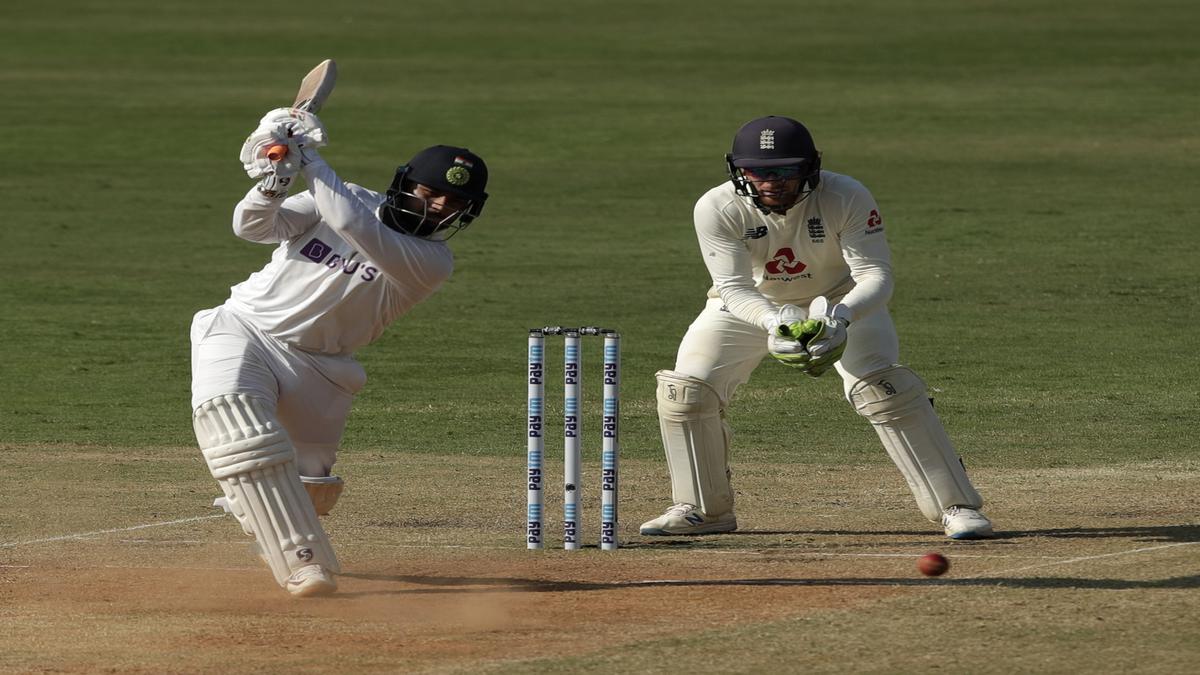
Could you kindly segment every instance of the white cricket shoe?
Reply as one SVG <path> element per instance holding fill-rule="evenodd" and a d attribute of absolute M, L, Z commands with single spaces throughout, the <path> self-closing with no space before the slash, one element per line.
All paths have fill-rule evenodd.
<path fill-rule="evenodd" d="M 952 539 L 961 540 L 990 538 L 994 536 L 992 522 L 978 510 L 962 506 L 952 506 L 944 509 L 941 520 L 946 536 Z"/>
<path fill-rule="evenodd" d="M 334 576 L 317 563 L 303 567 L 293 572 L 286 582 L 285 587 L 289 594 L 296 597 L 307 597 L 331 594 L 338 588 Z"/>
<path fill-rule="evenodd" d="M 656 536 L 669 535 L 693 535 L 714 533 L 731 532 L 737 529 L 736 515 L 732 512 L 714 516 L 706 514 L 698 510 L 696 506 L 684 503 L 672 505 L 662 516 L 641 524 L 639 534 Z"/>

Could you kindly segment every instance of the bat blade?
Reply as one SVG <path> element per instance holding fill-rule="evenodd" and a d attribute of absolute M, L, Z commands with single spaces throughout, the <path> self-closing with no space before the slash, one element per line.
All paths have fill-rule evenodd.
<path fill-rule="evenodd" d="M 319 64 L 308 73 L 303 79 L 292 107 L 314 113 L 318 112 L 331 93 L 336 82 L 337 68 L 335 61 L 331 59 L 327 59 Z"/>
<path fill-rule="evenodd" d="M 292 107 L 298 109 L 313 113 L 318 112 L 331 94 L 336 82 L 337 72 L 336 62 L 332 59 L 327 59 L 316 66 L 303 78 Z M 275 144 L 267 147 L 265 154 L 270 161 L 279 161 L 287 155 L 288 147 L 284 144 Z"/>

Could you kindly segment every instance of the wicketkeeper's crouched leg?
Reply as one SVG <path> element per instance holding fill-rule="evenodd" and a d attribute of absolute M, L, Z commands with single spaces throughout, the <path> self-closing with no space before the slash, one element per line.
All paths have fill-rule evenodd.
<path fill-rule="evenodd" d="M 242 394 L 231 394 L 210 399 L 195 409 L 193 420 L 197 438 L 211 473 L 220 483 L 229 508 L 247 534 L 254 536 L 261 555 L 279 584 L 294 595 L 312 595 L 330 592 L 337 587 L 331 575 L 340 572 L 340 565 L 296 468 L 295 449 L 265 400 Z"/>
<path fill-rule="evenodd" d="M 890 457 L 903 475 L 923 515 L 930 520 L 945 525 L 949 536 L 956 538 L 971 538 L 991 535 L 991 524 L 977 512 L 984 500 L 972 485 L 954 448 L 932 406 L 924 382 L 906 366 L 894 365 L 861 378 L 848 388 L 848 398 L 858 413 L 871 422 Z"/>
<path fill-rule="evenodd" d="M 648 535 L 702 534 L 734 531 L 737 527 L 729 461 L 731 432 L 723 416 L 723 407 L 716 389 L 706 381 L 679 372 L 663 370 L 656 373 L 658 413 L 663 444 L 671 480 L 673 505 L 661 516 L 642 524 L 640 534 Z"/>

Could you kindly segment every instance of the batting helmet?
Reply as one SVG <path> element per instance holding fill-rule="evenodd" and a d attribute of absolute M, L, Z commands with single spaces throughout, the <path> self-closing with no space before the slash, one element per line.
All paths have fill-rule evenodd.
<path fill-rule="evenodd" d="M 485 190 L 488 178 L 488 169 L 482 158 L 465 148 L 437 144 L 420 151 L 406 164 L 398 167 L 380 210 L 381 220 L 391 228 L 419 237 L 444 240 L 468 226 L 481 212 L 488 195 Z M 463 201 L 465 205 L 449 213 L 430 214 L 424 199 L 413 193 L 415 183 Z"/>

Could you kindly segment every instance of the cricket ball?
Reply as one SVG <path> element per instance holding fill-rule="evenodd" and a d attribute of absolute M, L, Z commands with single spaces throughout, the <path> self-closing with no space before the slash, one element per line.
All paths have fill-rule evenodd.
<path fill-rule="evenodd" d="M 949 568 L 950 564 L 948 560 L 944 555 L 935 552 L 922 555 L 917 562 L 917 567 L 920 572 L 927 576 L 939 576 L 945 573 Z"/>

